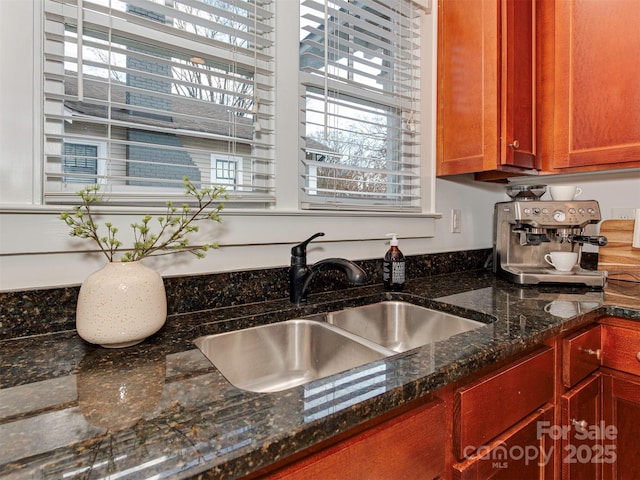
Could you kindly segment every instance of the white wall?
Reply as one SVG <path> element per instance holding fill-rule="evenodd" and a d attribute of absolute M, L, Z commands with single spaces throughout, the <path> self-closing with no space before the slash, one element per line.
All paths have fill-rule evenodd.
<path fill-rule="evenodd" d="M 218 239 L 221 248 L 209 253 L 205 259 L 197 259 L 190 255 L 178 255 L 148 259 L 144 262 L 155 267 L 165 276 L 199 274 L 270 267 L 281 267 L 289 264 L 291 247 L 317 231 L 324 231 L 326 236 L 313 242 L 308 251 L 310 263 L 326 257 L 343 257 L 356 260 L 381 258 L 388 248 L 387 232 L 399 233 L 401 250 L 407 255 L 491 247 L 492 237 L 491 223 L 493 204 L 503 198 L 504 186 L 475 184 L 466 179 L 458 182 L 437 180 L 436 207 L 442 206 L 443 217 L 439 219 L 416 216 L 412 218 L 384 218 L 374 215 L 355 214 L 323 215 L 301 215 L 294 212 L 268 215 L 235 214 L 223 213 L 223 224 L 202 229 L 202 240 Z M 0 228 L 3 234 L 0 244 L 0 290 L 17 290 L 79 284 L 84 278 L 104 264 L 105 258 L 99 253 L 92 252 L 94 242 L 68 237 L 68 229 L 55 212 L 26 213 L 0 213 Z M 462 208 L 462 231 L 459 235 L 450 233 L 451 220 L 449 214 L 451 208 Z M 140 215 L 128 215 L 118 221 L 124 225 L 138 219 Z M 193 243 L 198 244 L 198 236 Z"/>
<path fill-rule="evenodd" d="M 399 234 L 401 250 L 408 255 L 490 248 L 493 236 L 492 225 L 494 203 L 508 200 L 502 184 L 474 182 L 470 175 L 452 179 L 437 179 L 436 184 L 436 210 L 442 213 L 442 218 L 386 219 L 374 216 L 344 214 L 330 219 L 320 216 L 298 215 L 294 213 L 268 216 L 233 214 L 224 216 L 222 225 L 202 231 L 207 239 L 217 238 L 221 244 L 220 250 L 210 252 L 203 261 L 186 254 L 145 260 L 166 276 L 197 274 L 285 266 L 289 264 L 291 246 L 303 239 L 300 232 L 316 233 L 320 228 L 326 232 L 326 241 L 314 241 L 309 250 L 309 263 L 328 257 L 343 257 L 356 260 L 381 258 L 388 247 L 384 234 L 393 231 Z M 90 253 L 93 243 L 68 237 L 66 225 L 57 218 L 57 213 L 32 214 L 28 224 L 24 226 L 24 213 L 19 213 L 21 229 L 15 227 L 15 217 L 10 213 L 1 213 L 0 218 L 0 290 L 17 290 L 79 284 L 84 278 L 104 264 L 105 260 L 100 253 Z M 582 186 L 582 199 L 594 199 L 600 202 L 603 219 L 612 218 L 612 208 L 625 207 L 640 208 L 640 173 L 636 171 L 525 179 L 513 179 L 517 183 L 570 183 Z M 454 207 L 462 211 L 461 233 L 451 233 L 451 211 Z M 33 248 L 31 238 L 45 239 L 50 249 Z M 587 246 L 588 251 L 596 251 L 596 247 Z M 588 233 L 597 234 L 597 226 Z"/>

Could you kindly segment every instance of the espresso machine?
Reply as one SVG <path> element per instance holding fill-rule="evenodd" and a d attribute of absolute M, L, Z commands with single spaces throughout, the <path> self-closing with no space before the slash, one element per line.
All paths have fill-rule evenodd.
<path fill-rule="evenodd" d="M 586 270 L 580 267 L 582 245 L 589 244 L 600 246 L 606 245 L 607 241 L 605 237 L 584 235 L 584 226 L 600 222 L 601 216 L 598 202 L 594 200 L 551 201 L 539 200 L 546 190 L 546 186 L 516 186 L 506 191 L 513 200 L 495 204 L 494 226 L 493 271 L 517 284 L 536 284 L 545 283 L 583 285 L 594 287 L 602 287 L 606 284 L 607 271 Z M 578 264 L 569 272 L 560 272 L 545 261 L 545 255 L 553 251 L 578 252 Z"/>

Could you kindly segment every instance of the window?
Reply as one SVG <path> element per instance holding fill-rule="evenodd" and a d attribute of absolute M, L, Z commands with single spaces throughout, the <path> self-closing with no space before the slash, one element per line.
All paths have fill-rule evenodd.
<path fill-rule="evenodd" d="M 239 191 L 243 189 L 243 178 L 240 171 L 243 168 L 239 165 L 243 159 L 229 156 L 212 156 L 212 167 L 215 175 L 211 182 L 214 184 L 221 185 L 225 185 L 228 192 Z"/>
<path fill-rule="evenodd" d="M 268 128 L 273 106 L 274 3 L 270 0 L 162 0 L 45 0 L 44 73 L 45 116 L 44 121 L 45 150 L 44 197 L 47 203 L 72 202 L 82 183 L 104 183 L 112 198 L 131 199 L 137 203 L 153 198 L 159 191 L 163 197 L 182 194 L 182 177 L 187 176 L 196 183 L 208 184 L 220 182 L 231 185 L 230 194 L 242 190 L 242 200 L 267 205 L 274 202 L 273 134 Z M 104 168 L 98 168 L 97 150 L 89 146 L 96 142 L 105 142 Z M 220 168 L 210 158 L 230 155 L 234 157 Z M 78 142 L 68 143 L 66 139 L 71 136 Z M 243 185 L 235 185 L 240 177 Z"/>
<path fill-rule="evenodd" d="M 63 172 L 70 175 L 63 177 L 63 182 L 74 183 L 96 183 L 98 168 L 98 150 L 97 146 L 74 143 L 63 143 Z"/>
<path fill-rule="evenodd" d="M 63 178 L 63 182 L 70 184 L 105 183 L 106 158 L 105 154 L 106 148 L 106 142 L 97 142 L 84 139 L 65 138 L 63 144 L 62 171 L 66 174 Z"/>
<path fill-rule="evenodd" d="M 305 138 L 306 154 L 301 166 L 301 174 L 304 179 L 304 208 L 332 208 L 419 210 L 419 71 L 420 67 L 419 30 L 419 9 L 409 0 L 301 0 L 301 29 L 300 74 L 305 90 Z"/>
<path fill-rule="evenodd" d="M 300 208 L 421 212 L 420 25 L 424 12 L 414 0 L 299 0 L 300 30 L 294 24 L 281 39 L 299 35 L 298 57 L 280 56 L 278 61 L 290 64 L 285 77 L 293 82 L 292 69 L 298 72 L 299 90 L 291 99 L 280 99 L 278 113 L 298 120 L 301 149 L 295 153 L 276 154 L 276 133 L 283 139 L 293 132 L 275 132 L 276 80 L 275 52 L 276 0 L 44 0 L 44 157 L 43 200 L 49 204 L 73 203 L 83 183 L 101 183 L 118 204 L 157 203 L 182 194 L 182 176 L 204 185 L 225 184 L 230 192 L 230 206 L 279 210 L 275 199 L 298 200 Z M 82 145 L 104 144 L 99 152 L 71 152 L 67 143 Z M 276 183 L 276 170 L 291 180 L 297 172 L 297 185 Z M 286 18 L 298 13 L 287 5 Z"/>

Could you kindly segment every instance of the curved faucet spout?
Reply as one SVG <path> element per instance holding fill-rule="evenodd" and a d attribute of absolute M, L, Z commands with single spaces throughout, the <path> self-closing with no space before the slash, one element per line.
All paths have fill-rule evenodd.
<path fill-rule="evenodd" d="M 340 258 L 330 258 L 319 261 L 309 268 L 309 277 L 305 283 L 309 282 L 312 275 L 316 272 L 324 270 L 339 270 L 343 271 L 351 282 L 357 285 L 363 285 L 366 281 L 366 274 L 363 269 L 354 263 L 346 259 Z"/>
<path fill-rule="evenodd" d="M 308 268 L 297 266 L 292 266 L 290 272 L 290 300 L 292 303 L 299 304 L 306 301 L 307 293 L 312 280 L 317 272 L 324 270 L 339 270 L 345 273 L 349 281 L 357 285 L 362 285 L 366 283 L 367 276 L 364 270 L 354 263 L 348 260 L 341 258 L 328 258 L 320 261 Z"/>

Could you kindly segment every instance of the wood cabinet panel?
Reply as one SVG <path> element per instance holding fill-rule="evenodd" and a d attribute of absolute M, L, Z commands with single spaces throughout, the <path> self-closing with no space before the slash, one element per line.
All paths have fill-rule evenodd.
<path fill-rule="evenodd" d="M 601 352 L 601 327 L 596 325 L 563 339 L 562 344 L 562 362 L 563 366 L 562 373 L 563 384 L 567 387 L 571 387 L 581 380 L 597 370 L 600 366 Z"/>
<path fill-rule="evenodd" d="M 497 1 L 477 2 L 446 0 L 439 6 L 438 65 L 438 124 L 437 141 L 438 173 L 443 175 L 468 171 L 480 171 L 494 167 L 498 156 L 498 142 L 499 99 L 498 34 L 498 5 Z"/>
<path fill-rule="evenodd" d="M 634 0 L 584 1 L 566 1 L 542 0 L 538 9 L 540 30 L 538 35 L 541 46 L 538 81 L 540 100 L 538 116 L 540 137 L 540 152 L 544 159 L 544 170 L 564 169 L 585 170 L 620 168 L 640 165 L 640 110 L 634 106 L 640 105 L 640 60 L 640 31 L 637 26 L 640 15 L 640 3 Z"/>
<path fill-rule="evenodd" d="M 310 456 L 293 465 L 271 475 L 268 479 L 304 479 L 341 480 L 346 478 L 355 480 L 376 479 L 400 480 L 429 479 L 444 475 L 445 467 L 445 442 L 446 432 L 444 403 L 436 399 L 429 404 L 419 407 Z"/>
<path fill-rule="evenodd" d="M 611 368 L 636 375 L 640 375 L 640 330 L 611 325 L 602 325 L 602 365 Z"/>
<path fill-rule="evenodd" d="M 584 479 L 599 480 L 602 475 L 602 462 L 604 455 L 601 436 L 594 429 L 600 429 L 601 412 L 600 375 L 596 374 L 587 379 L 561 397 L 561 422 L 566 431 L 562 436 L 562 448 L 561 452 L 562 480 L 580 480 Z"/>
<path fill-rule="evenodd" d="M 525 169 L 536 169 L 535 119 L 535 92 L 534 71 L 535 33 L 534 24 L 535 2 L 518 0 L 502 2 L 501 29 L 502 38 L 501 51 L 501 117 L 500 121 L 501 129 L 501 165 L 511 165 Z"/>
<path fill-rule="evenodd" d="M 554 390 L 554 350 L 546 347 L 515 363 L 482 378 L 468 386 L 458 389 L 454 394 L 454 452 L 458 459 L 462 459 L 516 423 L 546 402 L 553 400 Z"/>
<path fill-rule="evenodd" d="M 539 426 L 542 421 L 546 426 L 553 423 L 553 405 L 547 404 L 492 441 L 471 457 L 453 466 L 453 479 L 458 480 L 484 480 L 517 479 L 522 480 L 553 479 L 554 455 L 554 443 L 548 434 L 539 434 Z"/>
<path fill-rule="evenodd" d="M 604 435 L 604 443 L 615 455 L 615 462 L 603 463 L 603 479 L 608 480 L 612 479 L 621 480 L 637 480 L 640 476 L 640 424 L 640 378 L 621 373 L 602 375 L 603 387 L 603 415 L 604 425 L 609 428 L 613 426 L 616 430 L 615 434 Z"/>

